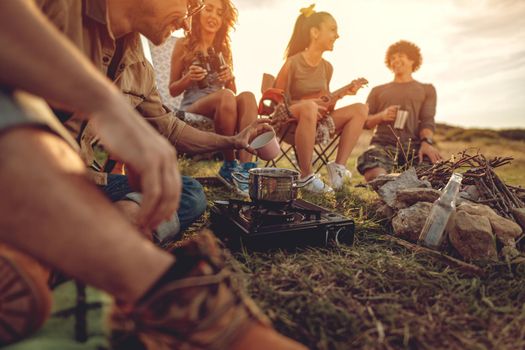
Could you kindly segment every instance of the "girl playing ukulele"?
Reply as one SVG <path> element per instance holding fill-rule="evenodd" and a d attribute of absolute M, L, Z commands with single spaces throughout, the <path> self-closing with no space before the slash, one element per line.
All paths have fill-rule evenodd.
<path fill-rule="evenodd" d="M 290 112 L 297 121 L 297 125 L 295 133 L 295 145 L 302 179 L 312 175 L 312 155 L 315 144 L 328 142 L 335 134 L 340 133 L 341 137 L 339 141 L 337 154 L 335 162 L 331 162 L 326 166 L 331 184 L 334 189 L 340 189 L 345 179 L 351 177 L 351 173 L 346 167 L 347 161 L 362 131 L 368 112 L 367 106 L 362 103 L 357 103 L 334 110 L 335 102 L 345 95 L 354 95 L 362 85 L 367 83 L 366 79 L 359 79 L 333 93 L 329 93 L 329 84 L 332 77 L 333 69 L 332 65 L 321 56 L 326 51 L 332 51 L 334 43 L 339 37 L 337 29 L 337 24 L 333 17 L 328 12 L 314 12 L 313 5 L 302 10 L 296 21 L 294 30 L 285 52 L 286 61 L 276 78 L 275 87 L 284 90 L 291 101 Z M 312 192 L 329 192 L 333 190 L 319 178 L 317 178 L 304 188 Z"/>

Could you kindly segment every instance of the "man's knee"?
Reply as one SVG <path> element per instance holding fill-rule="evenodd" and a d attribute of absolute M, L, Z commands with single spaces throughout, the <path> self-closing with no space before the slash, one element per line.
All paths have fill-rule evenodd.
<path fill-rule="evenodd" d="M 85 174 L 85 167 L 81 159 L 68 143 L 58 136 L 46 130 L 29 126 L 22 126 L 3 131 L 0 135 L 0 173 L 21 175 L 26 174 L 34 174 L 36 169 L 40 175 L 47 173 L 80 174 Z M 22 168 L 23 172 L 18 171 Z"/>
<path fill-rule="evenodd" d="M 386 169 L 379 167 L 374 167 L 376 168 L 366 169 L 363 175 L 365 179 L 366 182 L 369 182 L 373 180 L 378 176 L 387 174 L 387 173 Z"/>
<path fill-rule="evenodd" d="M 207 202 L 203 187 L 198 181 L 192 178 L 187 176 L 183 176 L 183 191 L 181 199 L 185 201 L 185 205 L 193 209 L 196 217 L 200 217 L 204 212 L 207 206 Z"/>
<path fill-rule="evenodd" d="M 367 182 L 372 180 L 376 177 L 382 174 L 387 174 L 392 169 L 393 165 L 393 159 L 390 158 L 386 149 L 382 146 L 373 144 L 362 154 L 358 157 L 357 162 L 357 169 L 365 178 Z"/>

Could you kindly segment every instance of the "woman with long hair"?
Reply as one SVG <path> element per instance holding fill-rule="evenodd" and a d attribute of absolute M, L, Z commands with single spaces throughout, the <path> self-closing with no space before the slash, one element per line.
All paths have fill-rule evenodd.
<path fill-rule="evenodd" d="M 290 112 L 297 121 L 297 125 L 295 133 L 295 144 L 299 166 L 302 178 L 306 178 L 312 174 L 312 153 L 316 142 L 326 142 L 337 133 L 341 135 L 335 162 L 328 163 L 327 170 L 331 184 L 334 189 L 340 189 L 343 185 L 344 180 L 351 177 L 351 172 L 345 167 L 348 159 L 362 131 L 368 112 L 367 106 L 362 103 L 356 103 L 334 110 L 336 100 L 345 95 L 354 95 L 361 86 L 368 82 L 362 78 L 358 79 L 334 93 L 330 93 L 329 86 L 333 73 L 333 66 L 322 57 L 324 52 L 333 50 L 334 42 L 339 38 L 336 21 L 328 12 L 314 12 L 313 5 L 302 10 L 296 21 L 293 32 L 285 52 L 286 61 L 280 71 L 275 82 L 275 87 L 283 89 L 291 101 Z M 324 183 L 319 177 L 304 188 L 313 192 L 329 192 L 333 189 Z"/>
<path fill-rule="evenodd" d="M 237 11 L 230 0 L 204 0 L 204 9 L 193 17 L 192 30 L 186 33 L 185 37 L 177 41 L 172 54 L 170 83 L 169 88 L 171 96 L 183 95 L 180 108 L 185 111 L 200 114 L 213 119 L 215 130 L 218 134 L 230 136 L 243 129 L 257 119 L 257 103 L 254 95 L 250 92 L 242 92 L 236 96 L 236 87 L 233 72 L 232 54 L 229 34 L 237 19 Z M 251 161 L 252 155 L 245 150 L 239 151 L 237 159 L 234 150 L 223 151 L 224 161 L 219 171 L 219 178 L 229 186 L 234 186 L 242 194 L 248 194 L 247 185 L 239 184 L 232 180 L 231 173 L 235 171 L 246 172 L 257 165 Z"/>

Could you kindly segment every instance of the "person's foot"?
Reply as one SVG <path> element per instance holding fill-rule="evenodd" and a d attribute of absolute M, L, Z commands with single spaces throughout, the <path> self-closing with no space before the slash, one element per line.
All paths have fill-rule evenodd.
<path fill-rule="evenodd" d="M 52 299 L 51 292 L 47 284 L 49 277 L 49 271 L 36 261 L 31 258 L 4 245 L 0 245 L 0 347 L 20 340 L 30 335 L 40 328 L 49 317 L 51 311 Z"/>
<path fill-rule="evenodd" d="M 234 183 L 232 175 L 233 172 L 237 172 L 242 170 L 237 160 L 233 160 L 231 161 L 224 161 L 218 173 L 218 177 L 227 187 L 232 188 L 234 187 Z"/>
<path fill-rule="evenodd" d="M 242 174 L 244 178 L 248 179 L 249 177 L 249 170 L 255 168 L 259 165 L 255 162 L 245 162 L 240 165 L 240 170 L 238 171 Z M 247 197 L 249 196 L 249 184 L 247 183 L 243 183 L 239 182 L 234 179 L 233 182 L 238 194 Z"/>
<path fill-rule="evenodd" d="M 321 194 L 324 193 L 328 193 L 333 192 L 333 189 L 322 181 L 318 175 L 314 175 L 314 178 L 308 184 L 301 188 L 303 189 L 303 190 L 308 192 Z M 306 180 L 309 176 L 300 179 L 299 182 Z"/>
<path fill-rule="evenodd" d="M 225 256 L 218 246 L 216 239 L 210 232 L 202 232 L 171 251 L 175 258 L 175 268 L 180 267 L 182 276 L 159 286 L 129 312 L 116 312 L 113 316 L 113 330 L 118 333 L 120 339 L 139 339 L 147 349 L 276 349 L 300 350 L 305 348 L 292 340 L 280 335 L 272 329 L 270 323 L 250 298 L 244 295 L 233 276 L 232 272 L 225 264 Z"/>
<path fill-rule="evenodd" d="M 338 164 L 334 162 L 327 163 L 327 170 L 331 185 L 334 190 L 338 190 L 342 188 L 345 181 L 345 179 L 350 179 L 352 176 L 351 172 L 343 165 Z"/>

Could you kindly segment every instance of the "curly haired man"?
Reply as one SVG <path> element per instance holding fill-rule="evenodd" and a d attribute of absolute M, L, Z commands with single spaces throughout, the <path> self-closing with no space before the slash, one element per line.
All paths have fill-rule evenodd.
<path fill-rule="evenodd" d="M 394 74 L 393 81 L 373 88 L 368 97 L 369 115 L 365 124 L 366 129 L 376 128 L 369 147 L 358 159 L 357 168 L 368 183 L 380 175 L 388 173 L 405 164 L 415 164 L 429 161 L 433 164 L 442 158 L 434 145 L 433 138 L 435 127 L 434 117 L 436 110 L 436 91 L 433 85 L 422 83 L 414 79 L 413 75 L 420 67 L 422 63 L 420 48 L 413 43 L 402 40 L 391 45 L 388 49 L 385 56 L 385 64 Z M 402 123 L 395 123 L 399 110 L 407 112 L 406 120 Z"/>

